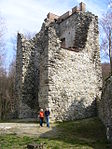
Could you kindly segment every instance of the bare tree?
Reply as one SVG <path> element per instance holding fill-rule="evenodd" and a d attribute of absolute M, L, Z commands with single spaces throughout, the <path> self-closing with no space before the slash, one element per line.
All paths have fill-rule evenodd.
<path fill-rule="evenodd" d="M 11 107 L 11 111 L 12 113 L 14 109 L 15 99 L 15 81 L 16 67 L 16 61 L 14 56 L 12 63 L 10 64 L 8 77 L 8 81 L 9 85 L 8 89 L 10 100 L 10 107 L 11 105 L 10 109 Z"/>
<path fill-rule="evenodd" d="M 1 13 L 0 16 L 0 68 L 1 68 L 3 63 L 2 63 L 4 58 L 5 46 L 4 37 L 6 29 L 5 22 L 4 18 L 1 16 Z"/>
<path fill-rule="evenodd" d="M 5 106 L 6 96 L 7 88 L 6 90 L 7 82 L 7 76 L 6 71 L 3 65 L 3 63 L 5 56 L 4 57 L 5 51 L 5 42 L 4 37 L 6 29 L 5 22 L 4 18 L 1 16 L 1 12 L 0 15 L 0 118 L 3 119 L 4 115 L 5 108 L 4 104 Z"/>
<path fill-rule="evenodd" d="M 101 49 L 105 51 L 105 53 L 109 56 L 110 64 L 111 76 L 112 74 L 112 11 L 110 8 L 109 11 L 105 14 L 103 16 L 100 22 L 101 27 L 103 31 L 102 33 L 103 33 L 101 36 Z"/>

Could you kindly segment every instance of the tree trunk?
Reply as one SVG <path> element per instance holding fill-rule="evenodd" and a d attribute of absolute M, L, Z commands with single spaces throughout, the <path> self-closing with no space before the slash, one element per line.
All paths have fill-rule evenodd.
<path fill-rule="evenodd" d="M 112 51 L 111 38 L 111 30 L 109 30 L 109 53 L 110 63 L 110 67 L 111 77 L 112 75 Z"/>

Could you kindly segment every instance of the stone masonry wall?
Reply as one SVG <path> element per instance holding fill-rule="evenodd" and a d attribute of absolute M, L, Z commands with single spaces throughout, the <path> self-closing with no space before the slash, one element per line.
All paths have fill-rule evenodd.
<path fill-rule="evenodd" d="M 48 64 L 48 31 L 45 23 L 43 23 L 42 28 L 39 34 L 37 34 L 37 44 L 36 42 L 38 49 L 39 52 L 40 50 L 39 65 L 38 67 L 39 71 L 39 78 L 38 93 L 38 97 L 39 107 L 45 109 L 47 106 L 48 108 L 48 84 L 49 86 L 48 82 L 49 84 L 47 77 L 48 79 L 48 68 L 47 70 Z"/>
<path fill-rule="evenodd" d="M 61 16 L 57 16 L 53 14 L 49 13 L 48 18 L 46 18 L 39 33 L 31 40 L 27 40 L 20 34 L 18 40 L 17 61 L 17 65 L 16 88 L 17 92 L 18 112 L 19 118 L 28 118 L 35 117 L 37 111 L 41 108 L 49 107 L 51 111 L 51 121 L 64 120 L 79 119 L 88 117 L 96 115 L 96 108 L 97 104 L 100 99 L 102 83 L 101 72 L 100 56 L 99 49 L 99 45 L 98 18 L 90 12 L 85 12 L 85 4 L 83 9 L 75 10 L 71 13 L 66 13 Z M 64 47 L 62 48 L 63 38 L 64 40 Z"/>
<path fill-rule="evenodd" d="M 108 78 L 105 83 L 103 87 L 102 96 L 102 97 L 99 103 L 99 116 L 102 121 L 106 127 L 107 131 L 107 139 L 112 141 L 112 76 Z"/>
<path fill-rule="evenodd" d="M 35 53 L 35 48 L 32 41 L 27 41 L 29 40 L 25 39 L 23 35 L 19 34 L 18 35 L 18 48 L 17 52 L 20 52 L 17 55 L 17 62 L 16 66 L 17 68 L 16 75 L 17 73 L 16 80 L 16 84 L 17 100 L 18 117 L 20 118 L 24 118 L 35 117 L 37 114 L 37 104 L 38 106 L 36 90 L 37 89 L 36 80 L 37 77 L 35 76 L 37 75 L 36 72 L 34 59 Z"/>
<path fill-rule="evenodd" d="M 71 25 L 71 28 L 75 30 L 76 28 L 76 23 L 74 18 L 77 18 L 76 14 L 70 18 L 64 21 L 58 26 L 56 24 L 55 28 L 54 25 L 48 28 L 49 32 L 48 45 L 48 80 L 49 84 L 48 99 L 48 103 L 49 107 L 51 110 L 51 114 L 52 120 L 61 120 L 78 119 L 92 116 L 96 114 L 96 104 L 98 97 L 100 98 L 101 91 L 100 90 L 102 86 L 101 72 L 100 61 L 99 49 L 98 38 L 98 33 L 97 18 L 93 15 L 88 13 L 84 15 L 80 14 L 77 14 L 80 19 L 80 15 L 81 16 L 81 20 L 82 22 L 85 18 L 89 20 L 90 20 L 88 28 L 83 29 L 83 33 L 86 33 L 86 40 L 84 44 L 82 40 L 84 38 L 83 37 L 76 40 L 79 40 L 79 45 L 83 44 L 83 45 L 80 49 L 80 51 L 76 52 L 70 49 L 64 49 L 60 47 L 60 38 L 57 34 L 57 28 L 61 27 L 60 28 L 60 30 L 66 28 L 67 30 L 67 26 Z M 82 30 L 82 28 L 80 28 L 79 32 L 77 34 L 81 34 Z M 80 20 L 78 23 L 81 24 Z M 85 34 L 81 36 L 85 36 Z M 97 32 L 94 31 L 97 30 Z M 71 21 L 68 20 L 70 19 Z"/>
<path fill-rule="evenodd" d="M 16 77 L 15 92 L 16 96 L 15 107 L 15 113 L 14 117 L 18 117 L 19 115 L 19 102 L 21 98 L 22 92 L 22 68 L 23 62 L 22 64 L 23 59 L 22 56 L 23 58 L 22 51 L 22 38 L 20 34 L 18 34 L 17 39 L 17 46 L 16 61 Z"/>

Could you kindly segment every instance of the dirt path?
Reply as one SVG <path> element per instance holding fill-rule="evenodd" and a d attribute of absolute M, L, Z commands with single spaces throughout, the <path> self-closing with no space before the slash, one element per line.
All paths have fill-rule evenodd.
<path fill-rule="evenodd" d="M 50 128 L 47 128 L 45 125 L 45 123 L 43 127 L 40 127 L 39 124 L 27 123 L 0 123 L 0 135 L 3 134 L 16 134 L 22 136 L 34 136 L 38 137 L 40 136 L 44 137 L 51 136 L 55 135 L 57 130 L 55 125 L 53 123 Z"/>

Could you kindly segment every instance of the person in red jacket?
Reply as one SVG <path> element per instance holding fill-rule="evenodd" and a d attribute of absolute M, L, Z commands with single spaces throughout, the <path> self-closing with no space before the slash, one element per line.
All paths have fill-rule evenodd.
<path fill-rule="evenodd" d="M 40 126 L 43 127 L 44 114 L 44 113 L 43 109 L 40 109 L 39 116 L 40 122 Z"/>

